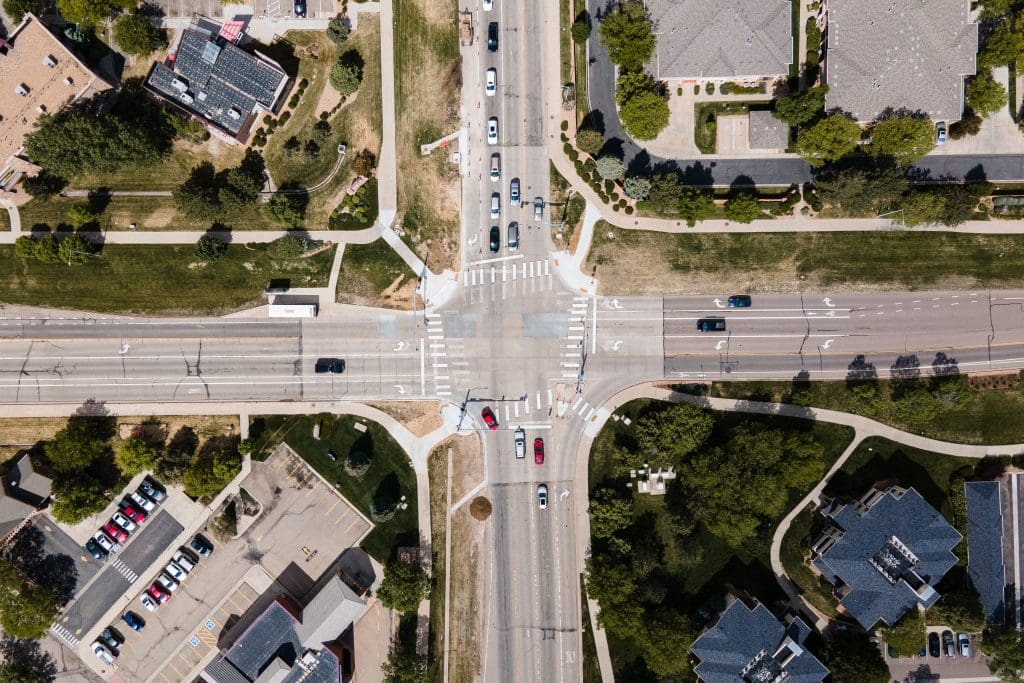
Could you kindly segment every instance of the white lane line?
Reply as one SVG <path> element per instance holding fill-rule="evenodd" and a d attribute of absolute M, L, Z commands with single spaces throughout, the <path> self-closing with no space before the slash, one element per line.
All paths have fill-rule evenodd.
<path fill-rule="evenodd" d="M 522 265 L 522 276 L 524 279 L 526 278 L 527 264 L 524 262 Z"/>
<path fill-rule="evenodd" d="M 429 339 L 433 340 L 437 340 L 444 339 L 444 335 L 443 334 L 441 335 L 428 335 Z"/>
<path fill-rule="evenodd" d="M 553 399 L 553 393 L 551 389 L 547 389 L 547 402 L 549 406 L 552 405 Z"/>
<path fill-rule="evenodd" d="M 512 279 L 513 281 L 517 280 L 517 275 L 518 271 L 514 264 L 513 265 L 511 271 L 512 275 Z"/>
<path fill-rule="evenodd" d="M 510 410 L 508 405 L 507 404 L 504 406 L 505 410 L 505 421 L 507 422 L 510 418 Z"/>
<path fill-rule="evenodd" d="M 420 344 L 420 373 L 421 395 L 426 396 L 425 386 L 426 382 L 425 371 L 426 347 L 425 341 L 421 337 Z"/>
<path fill-rule="evenodd" d="M 449 375 L 445 375 L 435 374 L 435 378 L 434 376 L 435 381 L 447 381 L 451 378 L 450 377 Z"/>
<path fill-rule="evenodd" d="M 539 390 L 536 394 L 536 408 L 539 409 L 541 408 L 541 394 Z"/>
<path fill-rule="evenodd" d="M 513 404 L 514 413 L 514 417 L 518 418 L 519 416 L 519 406 L 518 402 Z"/>
<path fill-rule="evenodd" d="M 449 364 L 445 363 L 433 363 L 433 367 L 436 368 L 447 368 Z"/>
<path fill-rule="evenodd" d="M 464 276 L 463 278 L 462 276 L 462 286 L 464 287 L 468 287 L 470 283 L 469 278 Z"/>
<path fill-rule="evenodd" d="M 565 348 L 572 349 L 578 349 L 580 345 L 576 344 L 567 344 L 566 343 Z"/>
<path fill-rule="evenodd" d="M 578 350 L 575 352 L 569 352 L 564 354 L 564 357 L 573 358 L 577 358 L 580 356 L 580 352 Z"/>
<path fill-rule="evenodd" d="M 575 411 L 579 405 L 581 405 L 584 401 L 583 397 L 579 396 L 573 403 L 570 407 Z"/>
<path fill-rule="evenodd" d="M 562 373 L 562 377 L 565 378 L 574 378 L 574 379 L 578 377 L 577 373 Z"/>
<path fill-rule="evenodd" d="M 496 271 L 495 267 L 492 266 L 490 271 L 491 277 L 491 284 L 494 284 L 496 280 Z"/>
<path fill-rule="evenodd" d="M 530 403 L 528 399 L 523 400 L 523 413 L 524 415 L 528 415 L 531 409 L 530 407 Z"/>
<path fill-rule="evenodd" d="M 441 390 L 436 392 L 437 397 L 438 396 L 450 396 L 452 395 L 450 391 L 447 391 Z"/>
<path fill-rule="evenodd" d="M 544 275 L 549 275 L 550 273 L 550 262 L 546 260 L 542 263 L 544 263 Z"/>
<path fill-rule="evenodd" d="M 501 262 L 505 262 L 524 258 L 523 254 L 518 254 L 509 256 L 490 258 L 468 263 L 467 267 Z"/>
<path fill-rule="evenodd" d="M 579 363 L 570 363 L 562 362 L 562 367 L 575 369 L 579 368 Z"/>
<path fill-rule="evenodd" d="M 508 275 L 507 264 L 503 264 L 502 267 L 502 282 L 506 282 L 508 278 Z"/>
<path fill-rule="evenodd" d="M 570 326 L 569 329 L 571 331 L 582 331 L 585 329 L 584 326 Z"/>
<path fill-rule="evenodd" d="M 429 345 L 431 349 L 443 348 L 447 345 L 443 344 L 433 343 Z"/>
<path fill-rule="evenodd" d="M 583 403 L 576 412 L 580 415 L 582 416 L 584 412 L 588 410 L 588 409 L 592 409 L 589 403 L 585 401 Z"/>
<path fill-rule="evenodd" d="M 574 301 L 585 301 L 589 298 L 588 297 L 582 296 L 575 296 L 573 297 Z"/>
<path fill-rule="evenodd" d="M 434 358 L 447 356 L 446 352 L 442 351 L 440 352 L 432 352 L 431 355 Z"/>
<path fill-rule="evenodd" d="M 592 407 L 591 408 L 583 418 L 586 421 L 590 420 L 590 419 L 596 411 L 596 408 Z"/>
<path fill-rule="evenodd" d="M 596 355 L 597 339 L 596 329 L 597 327 L 597 299 L 596 296 L 593 300 L 592 332 L 592 353 Z"/>
<path fill-rule="evenodd" d="M 566 339 L 575 340 L 581 340 L 583 339 L 582 335 L 570 335 L 566 337 L 568 338 Z"/>

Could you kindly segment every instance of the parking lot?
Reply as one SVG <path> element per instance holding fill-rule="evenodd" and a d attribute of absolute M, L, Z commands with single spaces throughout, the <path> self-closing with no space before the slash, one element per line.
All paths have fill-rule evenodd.
<path fill-rule="evenodd" d="M 225 636 L 237 622 L 250 618 L 283 591 L 301 602 L 312 585 L 347 548 L 357 545 L 373 525 L 338 494 L 287 447 L 283 445 L 264 463 L 252 462 L 252 472 L 240 485 L 263 506 L 255 521 L 236 538 L 224 543 L 216 543 L 212 556 L 203 559 L 168 602 L 152 613 L 138 608 L 137 594 L 145 585 L 140 581 L 133 586 L 132 607 L 147 620 L 143 633 L 130 633 L 117 661 L 118 674 L 123 680 L 190 681 L 226 642 Z"/>
<path fill-rule="evenodd" d="M 966 679 L 978 682 L 999 680 L 991 676 L 982 654 L 976 648 L 976 638 L 971 638 L 971 657 L 963 657 L 958 654 L 952 657 L 946 656 L 944 652 L 940 657 L 933 657 L 928 654 L 924 657 L 905 657 L 893 658 L 885 655 L 886 662 L 889 667 L 891 675 L 894 681 L 914 680 L 918 681 L 933 680 Z M 939 627 L 929 627 L 928 632 L 940 633 L 946 629 Z"/>
<path fill-rule="evenodd" d="M 169 18 L 190 17 L 196 14 L 218 19 L 224 19 L 223 4 L 218 0 L 156 0 L 154 4 L 163 9 L 165 16 Z"/>

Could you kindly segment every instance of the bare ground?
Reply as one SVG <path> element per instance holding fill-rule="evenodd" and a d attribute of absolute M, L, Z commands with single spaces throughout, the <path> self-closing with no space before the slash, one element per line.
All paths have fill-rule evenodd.
<path fill-rule="evenodd" d="M 451 441 L 453 450 L 453 503 L 462 499 L 477 485 L 482 482 L 484 477 L 483 456 L 479 436 L 473 435 L 455 438 Z"/>
<path fill-rule="evenodd" d="M 390 402 L 373 402 L 366 404 L 387 414 L 400 422 L 417 437 L 422 437 L 442 426 L 443 422 L 441 418 L 438 404 L 433 402 L 407 401 L 392 401 Z"/>
<path fill-rule="evenodd" d="M 451 531 L 452 535 L 451 546 L 452 557 L 459 560 L 451 564 L 451 577 L 449 667 L 450 680 L 459 682 L 479 680 L 482 674 L 480 652 L 482 645 L 480 635 L 483 630 L 486 578 L 488 574 L 483 552 L 486 523 L 475 520 L 471 515 L 467 505 L 452 514 Z"/>

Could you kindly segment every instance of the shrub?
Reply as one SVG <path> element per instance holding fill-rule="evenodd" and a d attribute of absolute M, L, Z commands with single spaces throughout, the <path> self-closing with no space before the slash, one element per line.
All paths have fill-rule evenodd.
<path fill-rule="evenodd" d="M 277 121 L 277 125 L 283 126 L 290 119 L 291 115 L 291 111 L 284 111 L 280 116 Z"/>
<path fill-rule="evenodd" d="M 705 86 L 705 90 L 706 94 L 710 95 L 714 94 L 715 90 L 715 88 L 714 83 L 710 82 L 708 82 Z"/>
<path fill-rule="evenodd" d="M 560 138 L 563 143 L 568 143 L 569 141 L 569 137 L 564 132 L 560 134 Z"/>
<path fill-rule="evenodd" d="M 634 212 L 634 208 L 631 206 L 626 206 L 624 212 L 628 215 L 632 215 Z"/>
<path fill-rule="evenodd" d="M 350 476 L 356 478 L 360 478 L 366 474 L 371 464 L 372 460 L 369 454 L 359 451 L 352 450 L 348 453 L 344 461 L 343 466 L 344 471 Z"/>
<path fill-rule="evenodd" d="M 627 176 L 623 182 L 623 190 L 626 196 L 638 201 L 646 199 L 651 187 L 651 181 L 646 178 L 637 176 Z"/>
<path fill-rule="evenodd" d="M 267 249 L 267 253 L 275 259 L 292 259 L 300 257 L 307 250 L 307 245 L 306 240 L 293 233 L 289 233 L 269 243 Z"/>
<path fill-rule="evenodd" d="M 299 88 L 303 91 L 308 87 L 309 83 L 308 79 L 304 78 L 302 78 L 299 83 Z"/>
<path fill-rule="evenodd" d="M 262 121 L 264 125 L 270 125 L 273 123 L 273 119 L 270 114 L 265 114 L 262 120 Z"/>
<path fill-rule="evenodd" d="M 227 252 L 228 244 L 214 236 L 209 234 L 203 234 L 196 243 L 196 256 L 201 260 L 207 262 L 212 262 L 221 258 Z"/>
<path fill-rule="evenodd" d="M 350 32 L 348 25 L 339 19 L 333 19 L 328 25 L 326 29 L 326 33 L 330 40 L 340 45 L 348 39 Z"/>
<path fill-rule="evenodd" d="M 298 106 L 300 99 L 300 95 L 297 93 L 290 98 L 288 103 L 288 107 L 293 109 Z"/>
<path fill-rule="evenodd" d="M 572 145 L 569 142 L 565 142 L 563 145 L 563 151 L 567 156 L 573 149 Z"/>
<path fill-rule="evenodd" d="M 230 540 L 237 535 L 237 510 L 235 501 L 231 500 L 224 508 L 222 512 L 211 520 L 209 526 L 209 531 L 214 538 L 222 543 Z"/>
<path fill-rule="evenodd" d="M 578 161 L 579 157 L 579 153 L 574 149 L 571 149 L 569 153 L 568 154 L 569 159 L 574 162 Z"/>
<path fill-rule="evenodd" d="M 612 180 L 617 180 L 623 176 L 625 169 L 621 160 L 616 157 L 609 155 L 604 155 L 597 160 L 596 169 L 600 177 L 606 180 L 606 188 Z M 609 193 L 612 190 L 608 189 Z"/>
<path fill-rule="evenodd" d="M 576 140 L 577 147 L 591 156 L 596 156 L 600 151 L 604 144 L 604 140 L 602 134 L 595 130 L 588 128 L 584 128 L 577 131 Z"/>
<path fill-rule="evenodd" d="M 620 209 L 618 205 L 619 204 L 613 204 L 611 207 L 614 212 L 618 212 Z"/>
<path fill-rule="evenodd" d="M 362 67 L 352 58 L 347 54 L 341 56 L 332 67 L 329 76 L 329 80 L 331 84 L 337 91 L 343 95 L 349 95 L 355 93 L 361 83 L 362 77 Z"/>
<path fill-rule="evenodd" d="M 677 89 L 677 96 L 682 96 L 682 89 L 683 88 L 679 87 Z"/>
<path fill-rule="evenodd" d="M 376 162 L 376 157 L 369 149 L 362 149 L 356 154 L 352 165 L 353 171 L 359 175 L 369 176 L 374 170 Z"/>
<path fill-rule="evenodd" d="M 564 132 L 568 130 L 569 126 L 569 122 L 566 120 L 562 120 L 560 125 L 560 129 Z"/>
<path fill-rule="evenodd" d="M 693 89 L 693 94 L 695 95 L 699 95 L 700 91 L 700 87 L 698 84 L 694 84 Z"/>
<path fill-rule="evenodd" d="M 578 157 L 573 160 L 574 167 L 578 175 L 582 175 L 583 171 L 583 166 L 584 168 L 583 162 L 579 161 Z"/>
<path fill-rule="evenodd" d="M 610 195 L 613 194 L 615 187 L 614 181 L 610 180 L 604 180 L 603 186 L 605 193 Z"/>

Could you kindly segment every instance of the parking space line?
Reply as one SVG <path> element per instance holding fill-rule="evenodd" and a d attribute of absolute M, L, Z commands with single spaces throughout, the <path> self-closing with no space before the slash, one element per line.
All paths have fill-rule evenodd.
<path fill-rule="evenodd" d="M 357 523 L 361 520 L 357 516 L 352 522 L 346 529 L 346 533 Z"/>
<path fill-rule="evenodd" d="M 183 679 L 184 678 L 184 674 L 178 669 L 174 665 L 174 664 L 173 660 L 172 660 L 168 662 L 168 666 L 173 669 L 174 669 L 177 674 Z M 181 654 L 179 651 L 179 656 L 180 658 Z"/>
<path fill-rule="evenodd" d="M 279 459 L 279 461 L 275 467 L 275 469 L 279 469 L 292 460 L 294 456 L 290 455 L 283 458 Z"/>
<path fill-rule="evenodd" d="M 339 517 L 335 520 L 334 525 L 336 525 L 347 517 L 349 511 L 347 508 L 346 511 Z"/>
<path fill-rule="evenodd" d="M 292 469 L 287 472 L 287 476 L 292 476 L 301 466 L 302 468 L 302 463 L 300 459 L 297 459 L 296 467 Z"/>
<path fill-rule="evenodd" d="M 314 491 L 318 490 L 319 486 L 318 484 L 314 484 L 309 490 L 306 495 L 308 498 Z"/>
<path fill-rule="evenodd" d="M 323 499 L 327 495 L 328 491 L 325 486 L 324 488 L 323 486 L 323 491 L 318 499 L 313 503 L 314 507 L 318 506 Z"/>
<path fill-rule="evenodd" d="M 244 607 L 240 605 L 233 599 L 234 595 L 232 595 L 227 597 L 227 600 L 233 605 L 240 610 L 243 611 L 248 607 L 248 604 Z"/>

